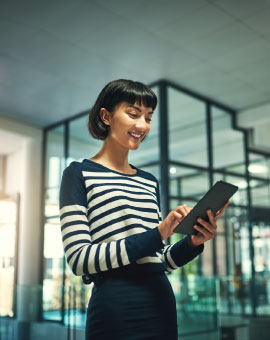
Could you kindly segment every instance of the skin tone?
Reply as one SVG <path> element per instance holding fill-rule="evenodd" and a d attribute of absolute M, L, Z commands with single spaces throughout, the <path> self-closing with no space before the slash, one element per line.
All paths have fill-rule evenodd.
<path fill-rule="evenodd" d="M 129 150 L 137 150 L 142 140 L 150 130 L 151 124 L 151 119 L 153 112 L 152 108 L 143 106 L 136 103 L 132 105 L 126 102 L 123 102 L 117 105 L 112 116 L 105 108 L 100 108 L 100 116 L 104 123 L 109 126 L 109 133 L 107 137 L 103 142 L 102 148 L 100 150 L 91 160 L 96 161 L 114 170 L 125 173 L 132 174 L 137 172 L 128 164 L 128 158 Z M 133 137 L 128 133 L 133 132 L 140 135 L 139 139 Z"/>
<path fill-rule="evenodd" d="M 100 116 L 104 123 L 109 126 L 109 132 L 107 137 L 103 142 L 101 149 L 95 156 L 90 159 L 111 169 L 128 174 L 135 174 L 136 170 L 131 167 L 128 162 L 128 158 L 129 150 L 137 150 L 143 138 L 149 133 L 151 126 L 151 120 L 153 113 L 152 107 L 146 107 L 137 103 L 131 104 L 126 102 L 122 102 L 116 106 L 113 115 L 104 108 L 100 108 Z M 192 248 L 196 247 L 205 242 L 212 239 L 216 233 L 217 226 L 216 221 L 222 215 L 230 202 L 229 200 L 213 217 L 211 210 L 207 211 L 209 222 L 201 219 L 197 221 L 203 226 L 203 228 L 198 225 L 193 226 L 199 233 L 196 235 L 191 235 L 189 242 Z M 184 205 L 178 207 L 168 215 L 158 228 L 163 239 L 165 239 L 173 234 L 173 230 L 176 226 L 192 209 Z M 141 136 L 138 138 L 134 138 L 129 134 L 132 132 Z M 175 227 L 169 231 L 168 224 Z"/>
<path fill-rule="evenodd" d="M 190 242 L 191 247 L 195 247 L 207 241 L 212 239 L 216 234 L 217 230 L 217 225 L 216 223 L 218 218 L 222 216 L 230 202 L 231 201 L 227 201 L 225 204 L 214 216 L 211 210 L 209 209 L 206 211 L 209 219 L 209 223 L 201 218 L 196 219 L 203 227 L 196 225 L 194 227 L 199 233 L 196 235 L 191 235 Z M 178 210 L 181 216 L 181 220 L 193 209 L 188 207 L 184 204 L 184 205 L 180 206 Z"/>

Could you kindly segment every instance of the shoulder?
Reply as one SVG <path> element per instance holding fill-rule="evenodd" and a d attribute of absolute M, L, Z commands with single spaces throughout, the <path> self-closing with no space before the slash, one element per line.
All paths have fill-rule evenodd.
<path fill-rule="evenodd" d="M 67 174 L 74 174 L 78 173 L 79 174 L 82 170 L 82 163 L 81 163 L 77 161 L 73 161 L 64 169 L 64 173 Z"/>
<path fill-rule="evenodd" d="M 64 170 L 63 172 L 62 179 L 63 181 L 67 182 L 75 180 L 79 181 L 84 182 L 83 176 L 82 173 L 84 169 L 83 168 L 83 164 L 80 162 L 76 161 L 72 161 Z"/>
<path fill-rule="evenodd" d="M 142 177 L 144 177 L 144 178 L 153 182 L 156 187 L 158 185 L 158 181 L 156 177 L 151 173 L 147 171 L 140 169 L 139 168 Z"/>

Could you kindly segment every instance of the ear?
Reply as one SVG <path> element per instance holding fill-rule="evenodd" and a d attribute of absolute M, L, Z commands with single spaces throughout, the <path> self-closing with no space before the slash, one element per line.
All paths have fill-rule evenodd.
<path fill-rule="evenodd" d="M 110 124 L 110 112 L 105 109 L 106 108 L 101 108 L 99 114 L 100 117 L 104 124 L 109 126 Z"/>

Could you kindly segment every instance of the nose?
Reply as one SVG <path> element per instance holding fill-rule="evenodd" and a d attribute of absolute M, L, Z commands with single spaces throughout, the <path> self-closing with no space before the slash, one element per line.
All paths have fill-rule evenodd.
<path fill-rule="evenodd" d="M 141 116 L 137 119 L 136 120 L 135 127 L 136 131 L 143 133 L 147 130 L 147 125 L 145 119 L 145 118 L 143 115 Z"/>

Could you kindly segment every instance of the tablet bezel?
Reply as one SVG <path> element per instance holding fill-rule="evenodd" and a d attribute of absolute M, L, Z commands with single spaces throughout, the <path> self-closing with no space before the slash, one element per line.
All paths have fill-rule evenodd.
<path fill-rule="evenodd" d="M 221 209 L 224 204 L 235 194 L 239 187 L 229 183 L 221 180 L 216 182 L 194 207 L 190 212 L 176 227 L 173 231 L 175 233 L 179 233 L 187 235 L 193 235 L 198 233 L 198 231 L 192 227 L 196 224 L 204 227 L 198 223 L 197 218 L 200 217 L 207 221 L 208 221 L 208 216 L 206 211 L 209 207 L 215 215 L 218 210 Z"/>

